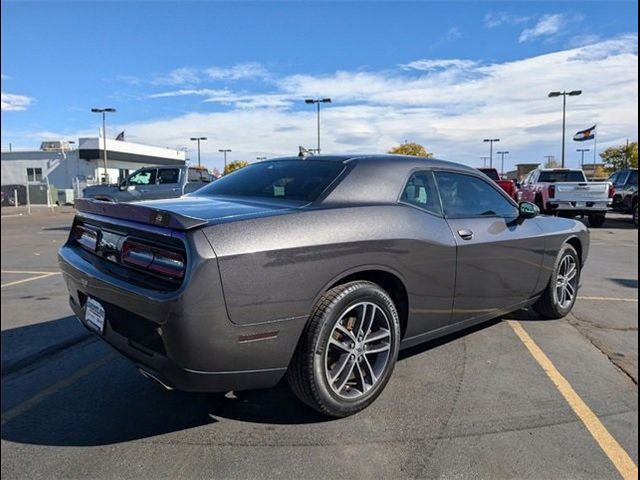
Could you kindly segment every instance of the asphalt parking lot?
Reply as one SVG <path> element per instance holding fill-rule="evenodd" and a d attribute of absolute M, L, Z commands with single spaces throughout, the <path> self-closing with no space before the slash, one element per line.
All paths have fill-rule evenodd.
<path fill-rule="evenodd" d="M 69 209 L 52 213 L 41 209 L 29 218 L 3 208 L 1 244 L 2 410 L 2 478 L 387 478 L 464 477 L 487 478 L 617 478 L 638 473 L 638 234 L 629 217 L 611 215 L 603 228 L 592 230 L 592 247 L 577 305 L 570 317 L 557 321 L 542 321 L 524 310 L 464 332 L 403 352 L 391 381 L 379 399 L 367 410 L 347 419 L 328 421 L 301 405 L 284 384 L 272 390 L 209 395 L 168 392 L 138 374 L 135 367 L 89 333 L 71 316 L 66 291 L 57 269 L 55 252 L 67 235 L 72 213 Z"/>

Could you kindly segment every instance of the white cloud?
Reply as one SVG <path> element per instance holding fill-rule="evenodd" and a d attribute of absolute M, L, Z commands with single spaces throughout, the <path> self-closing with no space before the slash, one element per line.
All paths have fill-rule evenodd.
<path fill-rule="evenodd" d="M 204 105 L 216 103 L 216 111 L 111 126 L 114 131 L 126 130 L 129 140 L 167 146 L 185 145 L 194 131 L 209 138 L 201 144 L 204 163 L 221 168 L 222 158 L 217 150 L 223 147 L 233 149 L 230 159 L 254 160 L 256 156 L 271 156 L 297 153 L 297 145 L 313 147 L 316 141 L 315 110 L 301 102 L 307 96 L 321 95 L 333 98 L 333 103 L 322 107 L 322 147 L 325 152 L 380 153 L 406 140 L 420 142 L 441 158 L 477 165 L 488 150 L 481 140 L 491 135 L 501 139 L 500 145 L 512 153 L 506 158 L 507 164 L 543 161 L 543 155 L 553 154 L 560 158 L 561 101 L 547 98 L 548 91 L 560 89 L 583 89 L 583 95 L 567 100 L 567 132 L 569 139 L 574 132 L 598 123 L 598 149 L 637 136 L 638 120 L 638 77 L 637 34 L 632 34 L 586 46 L 504 63 L 483 64 L 463 59 L 417 59 L 393 70 L 373 71 L 341 71 L 319 75 L 299 74 L 271 80 L 271 92 L 251 92 L 226 89 L 181 89 L 155 94 L 153 102 L 164 102 L 163 98 L 181 96 L 181 109 L 194 100 L 201 111 Z M 567 141 L 568 165 L 578 165 L 574 145 Z"/>
<path fill-rule="evenodd" d="M 531 18 L 526 16 L 519 16 L 506 12 L 487 12 L 484 17 L 484 26 L 487 28 L 494 28 L 499 27 L 503 25 L 516 25 L 527 22 Z"/>
<path fill-rule="evenodd" d="M 168 74 L 154 77 L 151 83 L 155 85 L 175 85 L 194 84 L 200 81 L 199 73 L 197 69 L 187 67 L 183 67 L 172 70 Z"/>
<path fill-rule="evenodd" d="M 522 31 L 519 37 L 519 42 L 522 43 L 535 40 L 544 37 L 549 37 L 559 33 L 566 25 L 570 20 L 568 16 L 564 14 L 547 14 L 542 16 L 532 28 L 528 28 Z"/>
<path fill-rule="evenodd" d="M 268 72 L 263 66 L 256 62 L 248 62 L 246 63 L 241 63 L 228 67 L 211 67 L 206 69 L 205 72 L 209 79 L 214 80 L 224 80 L 231 81 L 248 79 L 249 80 L 265 79 L 269 76 Z"/>
<path fill-rule="evenodd" d="M 0 102 L 1 106 L 1 111 L 23 111 L 27 109 L 31 104 L 34 100 L 32 97 L 1 92 L 1 98 Z"/>
<path fill-rule="evenodd" d="M 416 70 L 427 71 L 441 69 L 448 69 L 452 68 L 463 69 L 467 69 L 476 66 L 478 62 L 472 60 L 456 59 L 425 59 L 423 60 L 418 60 L 405 64 L 400 65 L 401 68 L 405 70 Z"/>

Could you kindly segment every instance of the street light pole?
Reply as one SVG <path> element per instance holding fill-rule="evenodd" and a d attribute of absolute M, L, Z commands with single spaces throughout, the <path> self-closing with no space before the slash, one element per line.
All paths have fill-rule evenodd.
<path fill-rule="evenodd" d="M 589 152 L 591 150 L 589 149 L 586 148 L 582 149 L 576 149 L 576 151 L 581 153 L 581 161 L 580 166 L 582 170 L 584 167 L 584 156 L 585 152 Z"/>
<path fill-rule="evenodd" d="M 561 161 L 561 165 L 563 169 L 565 166 L 565 155 L 566 117 L 566 96 L 577 96 L 582 94 L 582 90 L 573 90 L 568 92 L 566 91 L 554 91 L 549 93 L 548 96 L 550 98 L 561 96 L 563 97 L 563 102 L 562 125 L 562 138 Z"/>
<path fill-rule="evenodd" d="M 490 158 L 487 156 L 482 156 L 480 157 L 483 162 L 483 168 L 486 168 L 487 164 L 487 162 L 486 161 Z"/>
<path fill-rule="evenodd" d="M 496 153 L 500 155 L 501 155 L 501 170 L 500 174 L 502 178 L 504 175 L 504 156 L 510 152 L 506 151 L 500 151 Z"/>
<path fill-rule="evenodd" d="M 226 170 L 227 164 L 227 153 L 233 151 L 230 149 L 218 149 L 219 152 L 224 154 L 224 167 L 223 174 Z"/>
<path fill-rule="evenodd" d="M 193 141 L 197 141 L 198 167 L 201 168 L 201 153 L 200 142 L 203 141 L 207 140 L 207 137 L 191 137 L 190 140 Z"/>
<path fill-rule="evenodd" d="M 498 142 L 501 140 L 497 138 L 493 139 L 484 139 L 483 142 L 487 142 L 490 143 L 490 157 L 489 155 L 490 163 L 490 168 L 493 168 L 492 160 L 493 152 L 493 144 L 494 142 Z"/>
<path fill-rule="evenodd" d="M 314 99 L 308 98 L 304 100 L 306 104 L 316 104 L 317 108 L 317 150 L 318 156 L 320 153 L 320 103 L 331 103 L 331 98 L 318 98 Z"/>
<path fill-rule="evenodd" d="M 102 113 L 102 125 L 103 147 L 103 162 L 105 179 L 105 183 L 108 183 L 107 157 L 106 134 L 106 113 L 115 113 L 117 109 L 113 108 L 92 108 L 90 112 L 97 113 Z"/>

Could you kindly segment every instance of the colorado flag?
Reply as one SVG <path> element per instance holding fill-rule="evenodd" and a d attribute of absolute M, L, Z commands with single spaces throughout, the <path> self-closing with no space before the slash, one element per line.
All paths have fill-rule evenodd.
<path fill-rule="evenodd" d="M 593 127 L 580 131 L 579 131 L 573 136 L 573 140 L 576 141 L 583 141 L 590 140 L 594 139 L 596 126 L 594 125 Z"/>

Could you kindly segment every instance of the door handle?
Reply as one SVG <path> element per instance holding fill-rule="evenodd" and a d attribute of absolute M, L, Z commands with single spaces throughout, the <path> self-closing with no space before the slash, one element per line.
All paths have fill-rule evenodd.
<path fill-rule="evenodd" d="M 145 193 L 148 192 L 148 189 L 139 189 L 137 190 L 141 193 Z"/>
<path fill-rule="evenodd" d="M 180 190 L 180 188 L 172 188 L 172 191 L 177 192 L 181 191 Z"/>
<path fill-rule="evenodd" d="M 458 230 L 458 233 L 461 238 L 465 240 L 469 240 L 473 239 L 473 233 L 471 230 L 465 229 L 462 229 Z"/>

